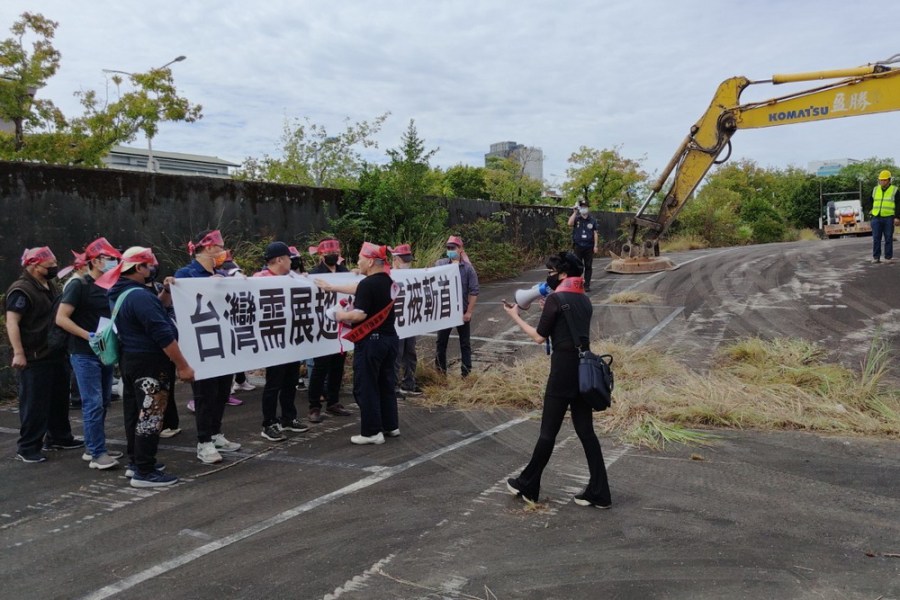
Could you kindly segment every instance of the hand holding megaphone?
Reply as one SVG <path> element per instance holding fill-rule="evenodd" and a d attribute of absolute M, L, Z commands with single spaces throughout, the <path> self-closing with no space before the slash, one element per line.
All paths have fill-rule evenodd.
<path fill-rule="evenodd" d="M 528 289 L 521 290 L 517 290 L 515 294 L 515 300 L 517 305 L 524 310 L 528 310 L 534 301 L 547 296 L 553 291 L 546 282 L 542 282 Z"/>
<path fill-rule="evenodd" d="M 335 315 L 336 311 L 340 309 L 353 310 L 353 306 L 349 303 L 347 299 L 341 299 L 338 304 L 330 307 L 325 310 L 324 313 L 327 318 L 333 321 L 337 320 Z"/>

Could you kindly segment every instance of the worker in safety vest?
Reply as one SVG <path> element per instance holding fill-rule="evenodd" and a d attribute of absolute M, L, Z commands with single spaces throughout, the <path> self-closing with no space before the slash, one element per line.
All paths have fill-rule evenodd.
<path fill-rule="evenodd" d="M 871 213 L 872 217 L 871 221 L 873 241 L 873 254 L 872 263 L 881 263 L 881 241 L 884 237 L 884 256 L 885 262 L 893 262 L 893 237 L 895 214 L 895 199 L 897 187 L 891 184 L 891 172 L 884 170 L 879 173 L 878 185 L 874 189 L 872 194 L 873 204 Z"/>

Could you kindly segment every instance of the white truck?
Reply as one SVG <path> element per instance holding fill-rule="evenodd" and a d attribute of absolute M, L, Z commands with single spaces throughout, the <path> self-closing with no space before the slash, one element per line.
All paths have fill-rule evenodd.
<path fill-rule="evenodd" d="M 859 199 L 828 200 L 822 218 L 823 222 L 822 230 L 826 238 L 837 238 L 843 236 L 860 236 L 871 235 L 871 223 L 865 220 L 865 216 Z"/>

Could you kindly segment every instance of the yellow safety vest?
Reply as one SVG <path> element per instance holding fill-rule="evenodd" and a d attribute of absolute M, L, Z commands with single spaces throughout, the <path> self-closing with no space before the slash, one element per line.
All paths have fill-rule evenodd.
<path fill-rule="evenodd" d="M 887 217 L 895 215 L 895 207 L 894 198 L 897 190 L 896 186 L 891 185 L 884 191 L 880 185 L 876 185 L 872 193 L 873 203 L 872 215 L 875 216 Z"/>

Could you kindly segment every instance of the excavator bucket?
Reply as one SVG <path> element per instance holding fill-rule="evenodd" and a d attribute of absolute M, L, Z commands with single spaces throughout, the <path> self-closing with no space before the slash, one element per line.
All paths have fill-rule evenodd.
<path fill-rule="evenodd" d="M 655 257 L 629 257 L 623 258 L 613 254 L 614 258 L 606 268 L 605 271 L 622 274 L 647 274 L 678 269 L 678 265 L 668 258 L 659 256 Z"/>

